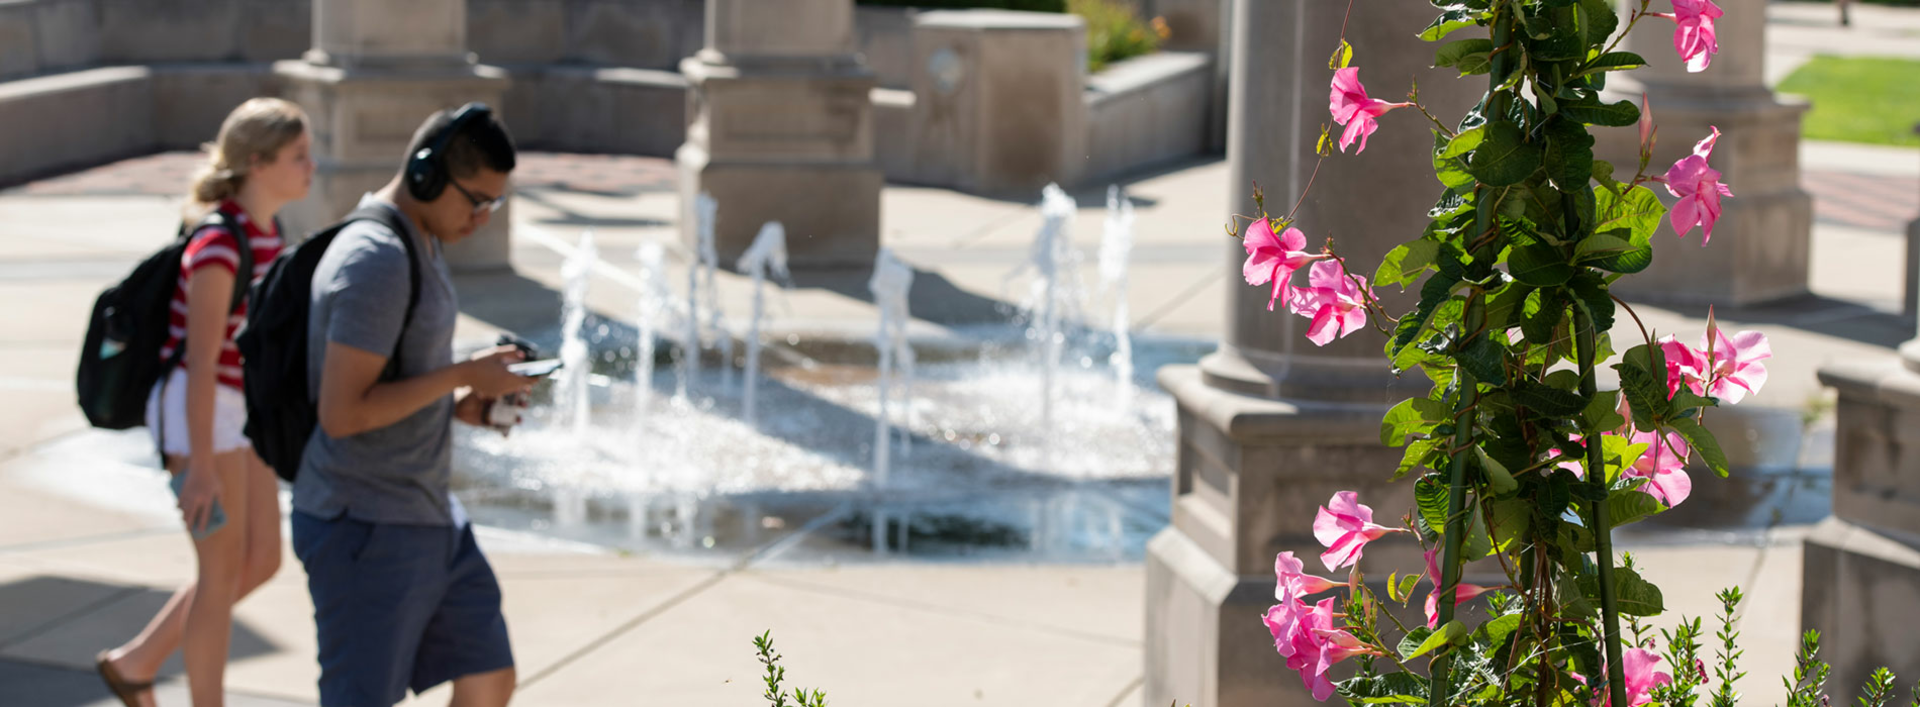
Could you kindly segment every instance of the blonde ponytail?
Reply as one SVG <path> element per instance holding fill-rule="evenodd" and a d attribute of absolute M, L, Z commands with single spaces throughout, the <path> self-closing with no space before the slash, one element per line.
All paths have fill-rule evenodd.
<path fill-rule="evenodd" d="M 194 174 L 188 192 L 183 216 L 189 224 L 215 209 L 222 201 L 236 197 L 245 186 L 248 168 L 256 156 L 268 162 L 272 161 L 280 149 L 307 131 L 307 117 L 297 105 L 277 98 L 254 98 L 245 102 L 231 112 L 224 121 L 215 141 L 201 145 L 208 159 Z"/>

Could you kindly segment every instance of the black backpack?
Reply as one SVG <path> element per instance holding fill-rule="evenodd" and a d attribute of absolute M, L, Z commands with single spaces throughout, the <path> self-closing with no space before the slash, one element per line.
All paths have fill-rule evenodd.
<path fill-rule="evenodd" d="M 375 204 L 355 211 L 347 218 L 315 234 L 295 247 L 284 250 L 253 289 L 247 320 L 236 341 L 243 358 L 244 387 L 248 417 L 244 431 L 262 460 L 287 482 L 295 481 L 304 451 L 318 424 L 317 401 L 309 390 L 308 328 L 314 272 L 329 246 L 347 225 L 360 220 L 378 221 L 397 235 L 404 245 L 410 265 L 410 292 L 401 332 L 379 380 L 388 381 L 397 377 L 401 347 L 418 299 L 420 284 L 419 262 L 412 236 L 392 210 Z"/>
<path fill-rule="evenodd" d="M 105 290 L 95 301 L 75 378 L 79 405 L 93 427 L 120 430 L 143 426 L 149 396 L 154 386 L 184 359 L 185 342 L 164 361 L 159 355 L 169 338 L 170 305 L 179 280 L 184 253 L 193 236 L 210 227 L 220 227 L 235 235 L 239 263 L 229 313 L 236 311 L 247 298 L 253 267 L 253 253 L 243 228 L 237 227 L 225 213 L 216 209 L 189 229 L 183 224 L 174 242 L 147 258 L 119 283 Z"/>

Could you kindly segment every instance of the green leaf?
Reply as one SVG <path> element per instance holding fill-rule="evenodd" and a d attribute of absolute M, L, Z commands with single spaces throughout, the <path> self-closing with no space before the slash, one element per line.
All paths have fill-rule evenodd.
<path fill-rule="evenodd" d="M 1731 469 L 1729 461 L 1718 444 L 1715 436 L 1699 424 L 1696 420 L 1688 418 L 1677 418 L 1669 421 L 1670 427 L 1685 438 L 1692 452 L 1698 454 L 1701 458 L 1720 478 L 1729 477 Z"/>
<path fill-rule="evenodd" d="M 1522 615 L 1517 613 L 1504 615 L 1487 622 L 1481 629 L 1486 634 L 1490 644 L 1497 646 L 1502 645 L 1505 641 L 1520 625 L 1522 621 Z"/>
<path fill-rule="evenodd" d="M 1454 41 L 1442 46 L 1436 53 L 1433 65 L 1438 68 L 1449 67 L 1458 69 L 1461 76 L 1485 73 L 1490 69 L 1490 55 L 1494 47 L 1490 39 L 1476 38 Z"/>
<path fill-rule="evenodd" d="M 1605 483 L 1610 484 L 1626 469 L 1638 460 L 1647 447 L 1644 443 L 1631 443 L 1628 438 L 1613 434 L 1601 436 L 1603 461 L 1606 466 Z"/>
<path fill-rule="evenodd" d="M 1586 191 L 1592 175 L 1594 158 L 1593 151 L 1594 139 L 1584 126 L 1572 121 L 1556 118 L 1549 121 L 1546 126 L 1547 145 L 1544 157 L 1544 163 L 1549 175 L 1562 192 Z"/>
<path fill-rule="evenodd" d="M 1329 70 L 1336 70 L 1347 68 L 1351 61 L 1353 54 L 1353 47 L 1343 38 L 1338 46 L 1331 56 L 1329 62 Z"/>
<path fill-rule="evenodd" d="M 1613 366 L 1619 375 L 1621 390 L 1627 397 L 1636 428 L 1655 429 L 1669 413 L 1669 402 L 1665 395 L 1665 385 L 1663 380 L 1637 365 L 1623 361 Z"/>
<path fill-rule="evenodd" d="M 1359 676 L 1337 683 L 1339 694 L 1346 697 L 1350 703 L 1365 704 L 1423 704 L 1427 702 L 1427 683 L 1425 679 L 1413 674 L 1401 672 L 1394 672 L 1369 676 Z"/>
<path fill-rule="evenodd" d="M 1387 254 L 1373 276 L 1375 286 L 1409 283 L 1413 282 L 1432 263 L 1440 248 L 1439 243 L 1424 238 L 1401 244 Z"/>
<path fill-rule="evenodd" d="M 1382 421 L 1381 440 L 1386 446 L 1397 447 L 1405 444 L 1407 436 L 1421 433 L 1435 424 L 1451 418 L 1451 412 L 1444 403 L 1426 398 L 1411 398 L 1401 402 L 1389 410 Z"/>
<path fill-rule="evenodd" d="M 1610 256 L 1634 249 L 1634 245 L 1629 241 L 1619 237 L 1620 229 L 1607 233 L 1597 233 L 1582 240 L 1576 244 L 1575 253 L 1576 260 L 1584 261 L 1589 260 L 1591 256 Z"/>
<path fill-rule="evenodd" d="M 1421 578 L 1419 574 L 1400 577 L 1397 589 L 1400 597 L 1399 601 L 1405 602 L 1412 597 L 1417 583 Z"/>
<path fill-rule="evenodd" d="M 1391 599 L 1396 602 L 1403 602 L 1404 600 L 1398 590 L 1398 577 L 1397 572 L 1392 572 L 1387 581 L 1388 592 Z"/>
<path fill-rule="evenodd" d="M 1594 229 L 1596 233 L 1607 233 L 1624 227 L 1631 230 L 1628 240 L 1633 243 L 1649 242 L 1654 233 L 1658 230 L 1666 210 L 1655 193 L 1643 186 L 1635 186 L 1623 196 L 1617 196 L 1610 190 L 1604 187 L 1596 187 L 1594 191 L 1595 207 L 1598 220 Z"/>
<path fill-rule="evenodd" d="M 1587 313 L 1594 325 L 1596 338 L 1611 330 L 1614 324 L 1615 305 L 1609 293 L 1605 281 L 1592 271 L 1583 271 L 1569 283 L 1569 289 L 1574 296 L 1574 304 L 1580 307 Z M 1600 361 L 1605 359 L 1596 355 L 1594 361 Z"/>
<path fill-rule="evenodd" d="M 1584 262 L 1595 267 L 1612 272 L 1626 274 L 1637 273 L 1647 268 L 1651 263 L 1653 255 L 1651 244 L 1651 235 L 1641 236 L 1628 229 L 1622 228 L 1591 236 L 1587 240 L 1598 238 L 1611 239 L 1607 241 L 1602 241 L 1602 245 L 1610 245 L 1615 241 L 1623 242 L 1629 245 L 1627 249 L 1614 253 L 1605 253 Z"/>
<path fill-rule="evenodd" d="M 1464 350 L 1459 353 L 1456 359 L 1461 368 L 1472 374 L 1478 382 L 1495 386 L 1504 386 L 1507 380 L 1506 372 L 1503 362 L 1504 347 L 1496 343 L 1490 337 L 1482 336 L 1477 338 Z"/>
<path fill-rule="evenodd" d="M 1645 617 L 1657 616 L 1664 611 L 1663 596 L 1658 587 L 1642 579 L 1633 568 L 1617 567 L 1613 570 L 1614 590 L 1617 609 L 1623 614 Z"/>
<path fill-rule="evenodd" d="M 1535 291 L 1533 287 L 1522 283 L 1512 283 L 1491 294 L 1485 307 L 1486 326 L 1491 331 L 1499 332 L 1509 328 L 1521 309 L 1529 294 Z"/>
<path fill-rule="evenodd" d="M 1421 477 L 1415 486 L 1417 507 L 1421 516 L 1436 533 L 1444 534 L 1448 504 L 1448 487 L 1439 481 L 1437 473 Z"/>
<path fill-rule="evenodd" d="M 1571 9 L 1549 9 L 1544 12 L 1527 18 L 1525 22 L 1527 34 L 1526 40 L 1529 58 L 1545 63 L 1583 58 L 1586 50 L 1583 33 L 1574 23 L 1575 15 Z"/>
<path fill-rule="evenodd" d="M 1428 439 L 1419 439 L 1409 443 L 1400 463 L 1392 479 L 1397 481 L 1420 466 L 1423 462 L 1440 444 L 1440 440 Z"/>
<path fill-rule="evenodd" d="M 1639 490 L 1619 490 L 1609 495 L 1606 504 L 1613 527 L 1618 528 L 1644 519 L 1660 512 L 1663 508 L 1659 501 L 1649 494 Z"/>
<path fill-rule="evenodd" d="M 1524 498 L 1499 499 L 1489 504 L 1489 511 L 1492 516 L 1492 526 L 1490 530 L 1495 548 L 1500 551 L 1506 552 L 1518 547 L 1525 542 L 1528 528 L 1531 524 L 1533 508 L 1530 502 Z"/>
<path fill-rule="evenodd" d="M 1484 450 L 1476 446 L 1474 451 L 1483 468 L 1487 474 L 1490 486 L 1496 494 L 1506 494 L 1517 490 L 1518 484 L 1508 469 L 1502 464 L 1488 455 Z"/>
<path fill-rule="evenodd" d="M 1450 140 L 1443 139 L 1445 143 L 1443 148 L 1439 148 L 1438 155 L 1442 157 L 1462 157 L 1476 149 L 1484 142 L 1487 136 L 1486 126 L 1482 125 L 1458 133 Z"/>
<path fill-rule="evenodd" d="M 1437 649 L 1448 645 L 1469 634 L 1467 627 L 1457 619 L 1448 622 L 1440 629 L 1426 636 L 1411 653 L 1403 653 L 1403 658 L 1408 659 L 1416 658 Z M 1401 646 L 1406 645 L 1404 639 Z M 1414 635 L 1410 632 L 1409 639 Z"/>
<path fill-rule="evenodd" d="M 1426 640 L 1436 634 L 1435 630 L 1423 626 L 1417 626 L 1410 630 L 1402 639 L 1397 647 L 1399 653 L 1407 657 L 1422 646 Z"/>
<path fill-rule="evenodd" d="M 1521 325 L 1525 337 L 1528 342 L 1537 345 L 1548 344 L 1554 337 L 1555 330 L 1560 323 L 1568 306 L 1564 290 L 1557 288 L 1535 290 L 1526 300 L 1522 313 L 1523 319 Z"/>
<path fill-rule="evenodd" d="M 1631 70 L 1643 67 L 1647 64 L 1646 60 L 1639 55 L 1631 52 L 1609 52 L 1593 59 L 1585 64 L 1579 75 L 1584 75 L 1607 71 Z"/>
<path fill-rule="evenodd" d="M 1397 359 L 1400 352 L 1414 341 L 1441 308 L 1441 304 L 1453 301 L 1452 288 L 1459 283 L 1458 265 L 1454 264 L 1450 273 L 1444 261 L 1441 265 L 1441 271 L 1428 279 L 1421 288 L 1421 298 L 1413 313 L 1401 319 L 1397 326 L 1394 338 L 1389 344 L 1387 351 L 1390 357 Z M 1437 322 L 1436 327 L 1450 322 L 1442 320 Z"/>
<path fill-rule="evenodd" d="M 1548 416 L 1562 417 L 1576 415 L 1586 408 L 1590 401 L 1574 392 L 1551 387 L 1537 383 L 1523 382 L 1511 390 L 1515 402 Z"/>
<path fill-rule="evenodd" d="M 1514 279 L 1531 286 L 1543 288 L 1553 287 L 1567 283 L 1577 270 L 1560 247 L 1538 240 L 1517 236 L 1508 256 L 1508 272 Z"/>
<path fill-rule="evenodd" d="M 1564 118 L 1586 124 L 1613 127 L 1618 127 L 1635 125 L 1640 120 L 1640 109 L 1630 101 L 1625 100 L 1609 104 L 1602 104 L 1597 98 L 1580 101 L 1569 101 L 1561 103 L 1559 115 Z"/>
<path fill-rule="evenodd" d="M 1620 392 L 1616 391 L 1599 391 L 1586 409 L 1581 412 L 1581 421 L 1583 429 L 1606 431 L 1615 430 L 1625 425 L 1626 421 L 1616 410 Z"/>
<path fill-rule="evenodd" d="M 1432 131 L 1435 138 L 1435 150 L 1432 162 L 1436 177 L 1442 184 L 1451 189 L 1469 189 L 1476 183 L 1473 177 L 1466 172 L 1465 160 L 1457 155 L 1449 154 L 1453 146 L 1460 145 L 1464 141 L 1476 146 L 1483 134 L 1477 129 L 1460 133 L 1450 141 L 1438 130 Z"/>
<path fill-rule="evenodd" d="M 1539 144 L 1527 142 L 1524 131 L 1511 122 L 1502 121 L 1487 124 L 1485 137 L 1469 159 L 1467 169 L 1478 181 L 1489 186 L 1508 186 L 1521 183 L 1542 165 L 1542 151 Z"/>
<path fill-rule="evenodd" d="M 1442 13 L 1426 28 L 1417 36 L 1422 40 L 1430 42 L 1438 41 L 1458 29 L 1475 26 L 1480 13 L 1464 5 L 1451 5 L 1442 8 Z"/>
<path fill-rule="evenodd" d="M 1611 3 L 1606 0 L 1580 0 L 1578 5 L 1580 22 L 1584 30 L 1587 45 L 1604 45 L 1618 26 L 1618 17 Z"/>

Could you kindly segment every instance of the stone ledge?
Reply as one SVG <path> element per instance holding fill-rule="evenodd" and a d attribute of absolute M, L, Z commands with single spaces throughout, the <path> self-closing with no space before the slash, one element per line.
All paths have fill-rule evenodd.
<path fill-rule="evenodd" d="M 1084 27 L 1084 21 L 1076 15 L 1069 14 L 976 9 L 978 10 L 948 10 L 917 13 L 913 19 L 914 25 L 967 30 L 997 31 L 1042 30 L 1050 31 L 1078 29 Z"/>
<path fill-rule="evenodd" d="M 1157 382 L 1185 408 L 1238 442 L 1263 442 L 1296 441 L 1323 444 L 1379 444 L 1380 419 L 1391 406 L 1372 404 L 1351 404 L 1280 400 L 1256 397 L 1222 390 L 1205 385 L 1197 365 L 1171 365 L 1160 368 Z"/>
<path fill-rule="evenodd" d="M 1129 59 L 1113 64 L 1106 69 L 1089 77 L 1087 81 L 1087 98 L 1091 106 L 1097 106 L 1105 102 L 1131 94 L 1149 90 L 1190 73 L 1211 77 L 1212 56 L 1198 52 L 1168 52 L 1164 51 Z"/>

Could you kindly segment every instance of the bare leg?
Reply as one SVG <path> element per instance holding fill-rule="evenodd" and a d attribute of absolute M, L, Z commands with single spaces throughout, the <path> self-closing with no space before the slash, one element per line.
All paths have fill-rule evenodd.
<path fill-rule="evenodd" d="M 247 508 L 246 540 L 243 557 L 244 565 L 238 597 L 243 598 L 268 581 L 276 574 L 282 563 L 283 552 L 277 478 L 274 473 L 252 450 L 242 452 L 247 464 L 248 489 L 245 501 Z"/>
<path fill-rule="evenodd" d="M 194 541 L 198 557 L 197 587 L 188 611 L 183 644 L 189 689 L 194 707 L 224 707 L 224 675 L 230 643 L 233 604 L 238 600 L 245 560 L 246 530 L 251 522 L 248 453 L 243 450 L 215 456 L 215 467 L 222 481 L 223 495 L 221 500 L 228 522 L 221 530 Z"/>
<path fill-rule="evenodd" d="M 506 668 L 500 670 L 458 678 L 453 681 L 452 696 L 448 707 L 506 707 L 513 693 L 517 680 L 517 676 L 514 668 Z"/>

